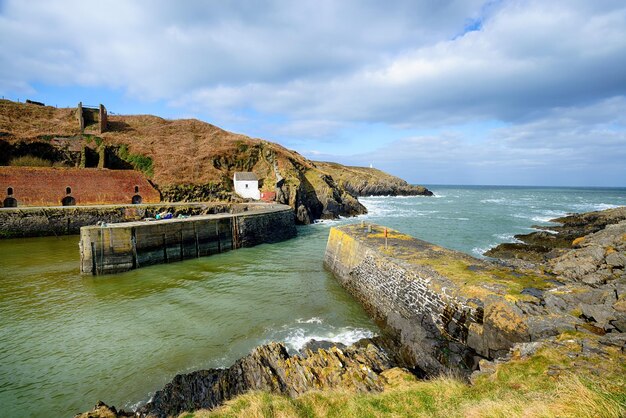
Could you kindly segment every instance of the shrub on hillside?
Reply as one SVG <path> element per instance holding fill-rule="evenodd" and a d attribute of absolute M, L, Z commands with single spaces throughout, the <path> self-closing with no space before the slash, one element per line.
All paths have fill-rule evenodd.
<path fill-rule="evenodd" d="M 27 155 L 19 157 L 13 158 L 9 163 L 10 166 L 35 167 L 50 167 L 54 164 L 52 161 L 42 158 L 30 155 Z"/>

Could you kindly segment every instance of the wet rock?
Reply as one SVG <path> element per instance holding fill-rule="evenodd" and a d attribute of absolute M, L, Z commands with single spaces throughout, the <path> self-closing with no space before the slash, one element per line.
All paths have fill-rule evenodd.
<path fill-rule="evenodd" d="M 236 396 L 251 390 L 259 390 L 288 395 L 294 397 L 307 391 L 338 388 L 360 392 L 379 391 L 383 389 L 384 379 L 380 376 L 380 372 L 395 366 L 387 352 L 370 342 L 359 346 L 353 346 L 342 349 L 336 346 L 325 349 L 320 348 L 314 353 L 308 350 L 307 357 L 289 355 L 284 345 L 275 342 L 257 348 L 250 354 L 242 358 L 229 368 L 204 370 L 178 375 L 161 390 L 154 395 L 152 400 L 136 412 L 141 416 L 165 417 L 199 409 L 211 409 Z"/>
<path fill-rule="evenodd" d="M 485 253 L 487 256 L 506 259 L 520 259 L 535 262 L 541 262 L 561 256 L 564 251 L 574 248 L 589 245 L 589 241 L 586 236 L 602 230 L 626 220 L 626 207 L 618 207 L 618 208 L 581 214 L 574 214 L 551 220 L 551 222 L 559 223 L 559 226 L 539 227 L 545 230 L 522 235 L 518 235 L 514 237 L 524 243 L 507 243 L 501 244 Z M 602 247 L 609 245 L 603 237 L 597 237 L 595 242 Z M 597 260 L 598 253 L 590 252 L 592 259 Z M 610 231 L 609 236 L 620 236 Z M 588 270 L 591 266 L 585 266 L 581 271 Z"/>
<path fill-rule="evenodd" d="M 312 339 L 305 343 L 301 351 L 303 355 L 308 350 L 316 353 L 319 349 L 328 350 L 332 348 L 332 347 L 336 347 L 343 350 L 347 348 L 346 345 L 339 342 L 328 341 Z"/>
<path fill-rule="evenodd" d="M 127 412 L 123 410 L 118 411 L 115 407 L 109 406 L 102 401 L 98 401 L 93 410 L 79 414 L 75 415 L 74 418 L 113 418 L 132 417 L 136 415 L 131 412 Z"/>
<path fill-rule="evenodd" d="M 544 291 L 536 288 L 524 288 L 521 292 L 521 294 L 529 295 L 541 300 L 543 299 L 543 295 Z"/>

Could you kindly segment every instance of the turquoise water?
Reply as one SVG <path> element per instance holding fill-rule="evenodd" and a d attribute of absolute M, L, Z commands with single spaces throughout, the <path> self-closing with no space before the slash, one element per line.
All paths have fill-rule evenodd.
<path fill-rule="evenodd" d="M 529 232 L 533 225 L 545 225 L 548 219 L 565 213 L 601 209 L 626 204 L 626 189 L 565 189 L 431 186 L 437 197 L 374 197 L 361 199 L 371 212 L 363 217 L 324 222 L 300 228 L 297 239 L 174 264 L 154 266 L 122 274 L 93 278 L 79 275 L 77 237 L 0 240 L 0 416 L 68 416 L 90 408 L 98 399 L 128 409 L 145 401 L 176 374 L 201 368 L 227 366 L 259 344 L 273 340 L 284 341 L 293 352 L 310 338 L 350 342 L 376 332 L 376 327 L 360 307 L 321 266 L 329 228 L 334 225 L 363 220 L 380 223 L 435 243 L 477 255 L 497 243 L 511 240 L 513 234 Z"/>

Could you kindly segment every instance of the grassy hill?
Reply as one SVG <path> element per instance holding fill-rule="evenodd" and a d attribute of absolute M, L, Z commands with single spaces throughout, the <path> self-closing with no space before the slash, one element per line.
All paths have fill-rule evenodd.
<path fill-rule="evenodd" d="M 167 201 L 218 200 L 233 200 L 232 176 L 235 171 L 253 171 L 260 177 L 260 189 L 277 192 L 277 201 L 292 206 L 300 223 L 309 223 L 316 219 L 360 214 L 367 212 L 355 196 L 369 194 L 430 194 L 426 189 L 410 186 L 402 180 L 375 169 L 342 166 L 338 164 L 313 162 L 293 151 L 271 142 L 229 132 L 208 123 L 193 119 L 169 120 L 149 115 L 109 116 L 107 132 L 99 133 L 95 124 L 87 126 L 83 134 L 79 130 L 76 108 L 58 108 L 0 100 L 0 165 L 19 164 L 38 164 L 117 168 L 133 168 L 143 171 L 151 180 Z"/>

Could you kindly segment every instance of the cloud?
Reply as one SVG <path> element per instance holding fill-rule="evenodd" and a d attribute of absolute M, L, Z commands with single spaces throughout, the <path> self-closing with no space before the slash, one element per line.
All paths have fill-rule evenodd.
<path fill-rule="evenodd" d="M 464 127 L 447 128 L 436 134 L 402 138 L 376 150 L 347 157 L 328 155 L 314 157 L 318 159 L 337 160 L 349 164 L 366 166 L 373 162 L 377 168 L 394 172 L 410 181 L 418 183 L 498 184 L 539 185 L 600 185 L 623 186 L 626 172 L 626 116 L 623 111 L 626 106 L 626 97 L 608 99 L 594 105 L 556 109 L 535 120 L 488 129 L 487 134 L 479 138 L 469 137 Z"/>
<path fill-rule="evenodd" d="M 368 165 L 371 159 L 381 160 L 392 172 L 407 174 L 412 160 L 448 179 L 486 178 L 491 173 L 513 182 L 513 174 L 535 181 L 532 173 L 574 173 L 597 164 L 600 171 L 611 169 L 611 177 L 624 173 L 617 158 L 624 156 L 624 100 L 626 90 L 626 4 L 620 0 L 591 1 L 587 0 L 413 1 L 284 1 L 232 2 L 120 0 L 91 3 L 75 0 L 49 2 L 8 0 L 0 3 L 0 90 L 4 95 L 32 93 L 38 85 L 104 87 L 121 91 L 132 100 L 161 102 L 185 115 L 193 114 L 220 126 L 331 156 L 361 152 L 351 160 Z"/>
<path fill-rule="evenodd" d="M 622 2 L 554 1 L 529 1 L 494 2 L 462 1 L 433 2 L 398 1 L 388 4 L 326 1 L 296 2 L 210 3 L 194 1 L 182 5 L 164 1 L 60 2 L 29 2 L 9 1 L 3 4 L 0 20 L 1 52 L 0 87 L 5 91 L 41 83 L 99 85 L 125 89 L 131 97 L 166 101 L 173 105 L 209 115 L 245 106 L 267 114 L 285 114 L 289 119 L 381 122 L 404 125 L 461 123 L 475 118 L 520 120 L 555 107 L 583 104 L 626 93 L 626 7 Z"/>

